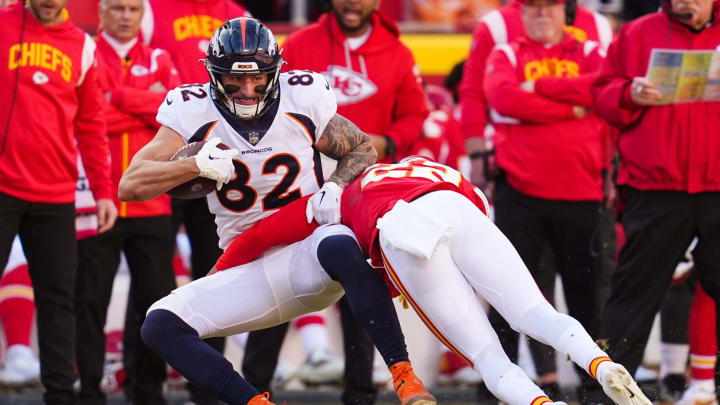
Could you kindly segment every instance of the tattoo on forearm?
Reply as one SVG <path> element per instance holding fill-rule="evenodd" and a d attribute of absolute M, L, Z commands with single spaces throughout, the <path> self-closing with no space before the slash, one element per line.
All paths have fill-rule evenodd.
<path fill-rule="evenodd" d="M 377 158 L 377 154 L 370 142 L 369 136 L 357 128 L 358 127 L 345 118 L 336 114 L 328 123 L 323 135 L 324 143 L 322 152 L 330 157 L 338 160 L 338 164 L 336 170 L 328 180 L 336 183 L 344 188 L 370 165 L 374 163 Z"/>

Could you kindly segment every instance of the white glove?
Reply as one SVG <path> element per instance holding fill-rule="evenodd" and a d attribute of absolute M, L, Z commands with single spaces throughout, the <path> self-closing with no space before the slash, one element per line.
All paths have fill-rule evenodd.
<path fill-rule="evenodd" d="M 326 182 L 319 191 L 314 194 L 308 201 L 306 209 L 306 215 L 308 223 L 312 222 L 313 216 L 320 225 L 339 223 L 341 218 L 340 211 L 340 201 L 343 190 L 334 182 Z"/>
<path fill-rule="evenodd" d="M 235 173 L 232 158 L 239 153 L 236 149 L 222 150 L 216 146 L 221 142 L 218 137 L 214 137 L 207 140 L 195 157 L 196 164 L 200 172 L 200 176 L 215 180 L 217 181 L 217 189 L 220 190 L 223 184 L 228 183 Z"/>

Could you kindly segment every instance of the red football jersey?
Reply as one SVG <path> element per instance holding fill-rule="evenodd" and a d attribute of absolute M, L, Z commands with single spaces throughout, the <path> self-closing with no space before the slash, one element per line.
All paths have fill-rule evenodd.
<path fill-rule="evenodd" d="M 183 83 L 205 83 L 210 80 L 204 65 L 200 60 L 205 58 L 208 44 L 215 30 L 221 26 L 224 21 L 235 17 L 250 16 L 249 12 L 243 7 L 231 0 L 145 0 L 145 10 L 141 25 L 141 36 L 145 44 L 168 51 Z"/>
<path fill-rule="evenodd" d="M 377 164 L 370 167 L 357 179 L 349 185 L 343 193 L 341 201 L 341 210 L 342 222 L 354 231 L 361 246 L 370 256 L 374 266 L 379 267 L 383 266 L 377 241 L 377 220 L 395 206 L 397 200 L 412 201 L 427 193 L 442 190 L 455 191 L 467 197 L 487 216 L 488 203 L 484 195 L 457 171 L 449 167 L 433 162 L 422 157 L 409 157 L 396 164 Z"/>

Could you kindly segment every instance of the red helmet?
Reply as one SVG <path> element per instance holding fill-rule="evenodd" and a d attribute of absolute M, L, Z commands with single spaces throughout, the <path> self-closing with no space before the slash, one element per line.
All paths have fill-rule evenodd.
<path fill-rule="evenodd" d="M 577 11 L 577 0 L 555 0 L 556 2 L 565 4 L 566 20 L 566 25 L 573 25 Z M 517 0 L 523 4 L 528 4 L 533 0 Z M 720 1 L 720 0 L 716 0 L 716 1 Z"/>

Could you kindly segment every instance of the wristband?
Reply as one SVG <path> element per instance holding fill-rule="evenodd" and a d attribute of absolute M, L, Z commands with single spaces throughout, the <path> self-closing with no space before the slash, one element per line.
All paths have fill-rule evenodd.
<path fill-rule="evenodd" d="M 397 149 L 396 145 L 393 139 L 389 136 L 385 135 L 384 137 L 386 141 L 386 156 L 392 156 L 396 153 Z"/>

